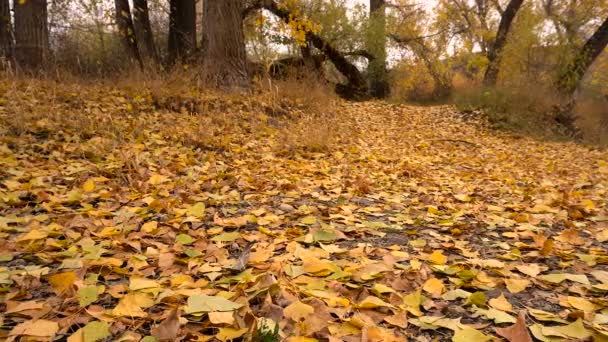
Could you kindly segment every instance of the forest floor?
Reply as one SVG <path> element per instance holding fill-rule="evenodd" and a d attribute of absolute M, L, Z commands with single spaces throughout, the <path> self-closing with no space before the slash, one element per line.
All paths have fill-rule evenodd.
<path fill-rule="evenodd" d="M 0 340 L 135 341 L 281 340 L 296 341 L 482 341 L 497 340 L 520 341 L 608 340 L 608 151 L 567 142 L 547 142 L 490 130 L 481 118 L 463 116 L 447 106 L 419 107 L 374 102 L 337 104 L 326 108 L 265 95 L 248 97 L 207 95 L 163 96 L 138 89 L 3 83 L 0 96 L 0 239 Z"/>

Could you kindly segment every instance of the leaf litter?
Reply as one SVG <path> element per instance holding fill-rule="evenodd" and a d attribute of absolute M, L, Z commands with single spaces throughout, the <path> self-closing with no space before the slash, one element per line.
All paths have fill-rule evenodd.
<path fill-rule="evenodd" d="M 272 116 L 263 97 L 244 99 L 206 94 L 194 98 L 204 110 L 194 112 L 165 110 L 150 93 L 130 95 L 128 91 L 89 86 L 81 89 L 3 89 L 11 99 L 0 105 L 0 239 L 0 337 L 7 340 L 51 340 L 86 341 L 260 340 L 261 332 L 282 341 L 388 341 L 417 340 L 487 341 L 501 337 L 509 341 L 608 340 L 608 212 L 608 152 L 571 143 L 539 141 L 489 130 L 483 122 L 464 121 L 449 107 L 414 107 L 373 102 L 337 104 L 318 124 L 308 118 L 305 132 L 289 132 L 289 125 L 307 114 L 295 104 L 287 117 Z M 289 134 L 316 134 L 330 124 L 333 138 L 327 146 L 299 144 L 291 146 L 282 138 Z"/>

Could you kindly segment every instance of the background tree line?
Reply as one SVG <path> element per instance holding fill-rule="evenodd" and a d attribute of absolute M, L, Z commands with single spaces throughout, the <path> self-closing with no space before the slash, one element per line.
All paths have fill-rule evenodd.
<path fill-rule="evenodd" d="M 0 49 L 5 67 L 27 72 L 46 70 L 52 65 L 85 75 L 103 75 L 135 67 L 147 73 L 160 73 L 179 68 L 196 66 L 208 85 L 225 89 L 249 88 L 253 75 L 285 76 L 286 70 L 298 68 L 334 84 L 337 92 L 344 97 L 354 99 L 397 97 L 412 99 L 432 99 L 447 98 L 460 86 L 483 88 L 542 89 L 556 94 L 557 121 L 573 128 L 575 106 L 582 93 L 599 98 L 607 94 L 608 0 L 439 0 L 430 7 L 427 2 L 411 0 L 371 0 L 364 6 L 345 0 L 61 0 L 0 0 Z"/>

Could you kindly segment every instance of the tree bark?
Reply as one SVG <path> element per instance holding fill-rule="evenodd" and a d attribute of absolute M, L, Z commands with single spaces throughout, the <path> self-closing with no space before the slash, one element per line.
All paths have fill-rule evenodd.
<path fill-rule="evenodd" d="M 13 32 L 10 9 L 10 5 L 9 0 L 0 0 L 0 58 L 3 58 L 2 67 L 6 67 L 14 62 L 14 47 Z"/>
<path fill-rule="evenodd" d="M 387 78 L 388 74 L 386 66 L 386 60 L 387 56 L 386 47 L 386 15 L 385 11 L 386 5 L 385 0 L 370 0 L 370 23 L 371 31 L 367 43 L 367 48 L 375 58 L 368 61 L 368 76 L 370 80 L 370 94 L 376 98 L 386 98 L 390 93 L 390 88 Z"/>
<path fill-rule="evenodd" d="M 22 3 L 18 0 L 14 0 L 13 4 L 15 20 L 15 58 L 19 66 L 26 69 L 37 69 L 42 66 L 48 54 L 49 48 L 49 40 L 47 4 L 47 0 L 28 0 Z"/>
<path fill-rule="evenodd" d="M 242 20 L 243 0 L 204 0 L 204 7 L 203 30 L 202 63 L 206 79 L 212 87 L 230 90 L 240 90 L 250 88 L 250 79 L 248 71 Z"/>
<path fill-rule="evenodd" d="M 143 70 L 143 63 L 139 51 L 132 18 L 130 9 L 129 0 L 115 0 L 115 17 L 121 42 L 124 50 L 131 62 L 137 62 Z"/>
<path fill-rule="evenodd" d="M 0 0 L 0 58 L 3 58 L 4 60 L 3 64 L 9 62 L 9 63 L 13 61 L 14 46 L 12 24 L 11 17 L 9 0 Z"/>
<path fill-rule="evenodd" d="M 578 51 L 573 60 L 567 68 L 560 76 L 558 83 L 560 90 L 567 96 L 572 97 L 580 86 L 585 74 L 589 68 L 601 53 L 605 50 L 608 45 L 608 18 L 607 18 L 602 24 L 586 42 L 580 50 Z"/>
<path fill-rule="evenodd" d="M 524 1 L 525 0 L 510 0 L 510 1 L 505 9 L 502 13 L 500 22 L 496 37 L 493 44 L 490 48 L 488 52 L 489 65 L 488 66 L 485 73 L 483 82 L 484 86 L 493 87 L 496 85 L 500 68 L 500 59 L 503 49 L 507 43 L 507 39 L 510 29 L 515 18 Z"/>
<path fill-rule="evenodd" d="M 170 0 L 170 15 L 168 48 L 169 54 L 169 63 L 173 64 L 177 62 L 184 62 L 192 55 L 196 49 L 196 2 L 193 0 Z"/>
<path fill-rule="evenodd" d="M 134 27 L 141 55 L 148 62 L 158 63 L 158 55 L 154 41 L 149 15 L 148 2 L 147 0 L 133 0 L 133 17 Z"/>

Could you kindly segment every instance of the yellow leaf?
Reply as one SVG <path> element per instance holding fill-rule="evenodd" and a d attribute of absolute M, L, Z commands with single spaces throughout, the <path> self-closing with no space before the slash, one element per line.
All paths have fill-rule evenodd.
<path fill-rule="evenodd" d="M 73 272 L 65 272 L 63 273 L 59 273 L 52 275 L 48 277 L 49 282 L 53 288 L 54 292 L 58 295 L 62 295 L 70 291 L 72 286 L 75 282 L 77 278 L 76 274 Z"/>
<path fill-rule="evenodd" d="M 153 280 L 144 278 L 132 277 L 130 280 L 129 285 L 129 289 L 133 291 L 152 288 L 158 288 L 160 287 L 159 283 Z"/>
<path fill-rule="evenodd" d="M 432 263 L 438 265 L 445 265 L 448 259 L 448 257 L 442 254 L 442 251 L 436 250 L 428 257 L 428 260 Z"/>
<path fill-rule="evenodd" d="M 186 209 L 186 214 L 189 216 L 193 216 L 197 218 L 203 218 L 205 215 L 205 204 L 201 202 L 199 202 L 195 204 Z"/>
<path fill-rule="evenodd" d="M 604 242 L 608 241 L 608 229 L 604 229 L 606 230 L 603 230 L 596 235 L 597 240 L 600 242 Z"/>
<path fill-rule="evenodd" d="M 306 225 L 312 225 L 316 223 L 317 221 L 316 217 L 312 216 L 307 216 L 300 219 L 300 222 Z"/>
<path fill-rule="evenodd" d="M 569 305 L 579 310 L 586 312 L 593 312 L 597 309 L 595 305 L 591 302 L 583 298 L 578 297 L 568 296 L 567 299 Z"/>
<path fill-rule="evenodd" d="M 445 290 L 445 287 L 442 281 L 436 278 L 430 278 L 425 282 L 422 289 L 432 295 L 432 297 L 440 297 Z"/>
<path fill-rule="evenodd" d="M 52 321 L 40 319 L 41 320 L 30 320 L 23 323 L 17 325 L 13 328 L 9 334 L 9 336 L 26 336 L 46 338 L 54 337 L 57 333 L 59 329 L 58 323 Z"/>
<path fill-rule="evenodd" d="M 358 308 L 367 309 L 372 309 L 380 307 L 383 307 L 394 308 L 394 306 L 385 302 L 378 298 L 373 296 L 368 296 L 355 306 Z"/>
<path fill-rule="evenodd" d="M 215 336 L 215 338 L 221 341 L 231 341 L 237 339 L 245 334 L 248 330 L 248 328 L 238 329 L 239 330 L 232 328 L 227 327 L 225 328 L 219 328 L 218 332 Z"/>
<path fill-rule="evenodd" d="M 86 192 L 91 192 L 95 190 L 95 184 L 94 180 L 90 179 L 89 178 L 82 186 L 82 190 Z"/>
<path fill-rule="evenodd" d="M 159 174 L 154 174 L 149 178 L 148 182 L 152 185 L 157 185 L 168 181 L 169 179 L 166 177 Z"/>
<path fill-rule="evenodd" d="M 525 279 L 510 278 L 506 278 L 504 279 L 507 289 L 508 289 L 510 293 L 517 293 L 521 292 L 527 288 L 530 284 L 530 281 Z"/>
<path fill-rule="evenodd" d="M 504 311 L 511 312 L 513 308 L 512 306 L 504 296 L 501 292 L 501 294 L 499 297 L 490 299 L 489 301 L 489 305 L 494 308 L 500 310 Z"/>
<path fill-rule="evenodd" d="M 211 323 L 216 324 L 225 324 L 230 325 L 234 324 L 235 320 L 233 312 L 209 312 L 208 314 L 209 320 Z"/>
<path fill-rule="evenodd" d="M 118 304 L 112 311 L 112 315 L 120 317 L 145 317 L 147 316 L 146 312 L 142 310 L 140 306 L 138 305 L 138 301 L 137 297 L 133 294 L 128 294 L 121 298 Z"/>
<path fill-rule="evenodd" d="M 157 230 L 158 226 L 158 222 L 156 221 L 148 221 L 141 226 L 140 231 L 148 233 L 153 233 Z"/>
<path fill-rule="evenodd" d="M 546 267 L 542 267 L 538 264 L 522 264 L 524 265 L 520 265 L 516 266 L 516 269 L 522 273 L 531 277 L 535 277 L 543 271 L 546 270 Z"/>
<path fill-rule="evenodd" d="M 22 242 L 26 241 L 37 240 L 45 239 L 49 236 L 47 232 L 36 229 L 34 229 L 17 239 L 18 242 Z"/>
<path fill-rule="evenodd" d="M 296 322 L 298 322 L 304 319 L 310 315 L 314 313 L 314 308 L 311 306 L 306 304 L 299 301 L 295 301 L 286 307 L 283 312 L 284 316 L 291 319 Z"/>
<path fill-rule="evenodd" d="M 452 342 L 483 342 L 488 341 L 493 339 L 490 336 L 486 335 L 479 331 L 472 328 L 466 327 L 467 328 L 457 330 L 452 338 Z"/>
<path fill-rule="evenodd" d="M 566 338 L 577 339 L 585 339 L 591 336 L 590 332 L 585 328 L 581 319 L 580 318 L 575 322 L 565 326 L 547 327 L 543 326 L 541 330 L 543 335 L 548 336 L 553 336 Z"/>

